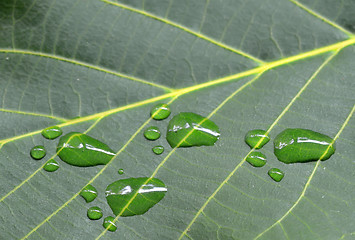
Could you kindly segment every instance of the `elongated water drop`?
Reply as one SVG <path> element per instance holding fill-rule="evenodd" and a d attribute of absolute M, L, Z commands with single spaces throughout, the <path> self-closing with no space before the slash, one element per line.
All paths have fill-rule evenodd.
<path fill-rule="evenodd" d="M 105 218 L 103 223 L 103 227 L 109 231 L 113 232 L 117 230 L 117 226 L 115 225 L 114 220 L 115 218 L 111 216 L 109 216 Z"/>
<path fill-rule="evenodd" d="M 108 204 L 112 210 L 115 215 L 126 216 L 131 216 L 144 214 L 146 212 L 157 203 L 164 197 L 167 190 L 166 186 L 161 180 L 154 178 L 150 179 L 145 177 L 143 178 L 131 178 L 119 180 L 110 184 L 107 188 L 105 193 Z"/>
<path fill-rule="evenodd" d="M 33 147 L 30 152 L 31 157 L 36 160 L 39 160 L 45 157 L 46 153 L 46 151 L 44 147 L 45 146 L 40 145 L 36 145 L 38 146 Z"/>
<path fill-rule="evenodd" d="M 49 127 L 43 130 L 42 129 L 42 133 L 43 137 L 44 137 L 51 140 L 56 138 L 60 136 L 61 134 L 62 136 L 62 129 L 57 126 L 51 126 L 53 127 Z"/>
<path fill-rule="evenodd" d="M 264 130 L 257 129 L 249 131 L 248 131 L 246 135 L 245 136 L 245 142 L 252 148 L 259 149 L 263 147 L 264 145 L 270 141 L 270 138 L 266 135 L 266 131 Z M 260 143 L 258 142 L 260 141 Z M 259 146 L 258 144 L 259 143 Z"/>
<path fill-rule="evenodd" d="M 92 202 L 97 196 L 97 191 L 95 187 L 89 184 L 89 185 L 86 186 L 80 193 L 80 195 L 84 198 L 87 203 Z"/>
<path fill-rule="evenodd" d="M 246 161 L 252 165 L 252 166 L 257 167 L 261 167 L 265 165 L 266 163 L 266 156 L 260 152 L 251 152 L 246 159 Z"/>
<path fill-rule="evenodd" d="M 60 158 L 65 162 L 71 165 L 83 167 L 102 165 L 106 164 L 115 156 L 115 152 L 111 149 L 105 144 L 100 141 L 89 136 L 88 135 L 76 132 L 71 132 L 61 137 L 57 147 L 57 153 Z"/>
<path fill-rule="evenodd" d="M 284 174 L 280 169 L 276 168 L 271 168 L 268 172 L 268 174 L 274 181 L 279 182 L 283 179 L 284 175 Z"/>
<path fill-rule="evenodd" d="M 157 105 L 153 107 L 150 113 L 153 118 L 153 119 L 157 120 L 161 120 L 165 119 L 169 116 L 171 112 L 169 106 L 166 104 L 157 104 Z"/>
<path fill-rule="evenodd" d="M 159 155 L 163 153 L 164 151 L 164 147 L 159 145 L 160 146 L 156 146 L 152 148 L 152 151 L 157 155 Z"/>
<path fill-rule="evenodd" d="M 46 164 L 43 167 L 44 170 L 49 172 L 53 172 L 57 170 L 59 168 L 59 164 L 53 159 L 49 159 L 51 160 L 48 160 Z"/>
<path fill-rule="evenodd" d="M 188 112 L 183 112 L 174 116 L 170 121 L 168 126 L 167 135 L 167 140 L 171 147 L 180 147 L 203 146 L 209 146 L 213 145 L 219 139 L 220 133 L 218 126 L 212 121 L 200 115 L 194 113 Z"/>
<path fill-rule="evenodd" d="M 102 209 L 96 206 L 92 207 L 90 207 L 87 212 L 87 215 L 89 219 L 93 220 L 97 220 L 101 218 L 102 218 L 103 215 L 102 210 Z"/>
<path fill-rule="evenodd" d="M 144 132 L 144 135 L 146 139 L 151 140 L 157 140 L 160 136 L 161 134 L 159 128 L 154 126 L 150 126 L 152 127 L 148 127 Z"/>
<path fill-rule="evenodd" d="M 274 152 L 277 158 L 282 162 L 287 163 L 306 162 L 319 160 L 321 157 L 321 160 L 325 160 L 329 159 L 331 155 L 335 153 L 335 145 L 331 143 L 333 143 L 333 139 L 323 134 L 306 129 L 286 129 L 277 136 L 274 141 Z"/>

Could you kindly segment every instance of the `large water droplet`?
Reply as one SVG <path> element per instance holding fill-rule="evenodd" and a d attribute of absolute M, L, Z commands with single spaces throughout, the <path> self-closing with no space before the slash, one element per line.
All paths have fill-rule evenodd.
<path fill-rule="evenodd" d="M 283 179 L 284 175 L 284 174 L 280 169 L 276 168 L 271 168 L 268 172 L 268 174 L 274 181 L 279 182 Z"/>
<path fill-rule="evenodd" d="M 157 203 L 164 197 L 167 190 L 166 186 L 161 180 L 154 178 L 150 179 L 145 177 L 146 178 L 131 178 L 119 180 L 110 184 L 107 188 L 105 193 L 107 201 L 110 207 L 115 215 L 126 216 L 131 216 L 144 214 L 146 212 Z M 130 200 L 129 206 L 126 206 Z"/>
<path fill-rule="evenodd" d="M 103 223 L 103 227 L 106 229 L 107 227 L 107 230 L 113 232 L 117 230 L 117 226 L 114 224 L 114 220 L 115 218 L 111 216 L 109 216 L 105 218 Z"/>
<path fill-rule="evenodd" d="M 157 120 L 161 120 L 165 119 L 169 116 L 171 112 L 169 106 L 166 104 L 158 104 L 152 108 L 150 113 L 153 118 L 153 119 Z"/>
<path fill-rule="evenodd" d="M 36 160 L 39 160 L 45 157 L 46 153 L 46 151 L 44 147 L 45 146 L 40 145 L 36 145 L 38 146 L 33 147 L 30 152 L 31 157 Z"/>
<path fill-rule="evenodd" d="M 323 134 L 306 129 L 286 129 L 277 136 L 274 141 L 274 152 L 279 161 L 286 163 L 307 162 L 311 161 L 315 161 L 319 159 L 324 160 L 329 159 L 331 155 L 335 152 L 335 146 L 333 143 L 332 145 L 333 139 Z"/>
<path fill-rule="evenodd" d="M 200 146 L 204 145 L 209 146 L 213 145 L 219 139 L 220 133 L 218 126 L 212 121 L 200 115 L 194 113 L 188 112 L 183 112 L 174 116 L 170 121 L 168 126 L 167 135 L 167 140 L 171 147 L 183 147 Z"/>
<path fill-rule="evenodd" d="M 92 207 L 90 207 L 87 212 L 87 215 L 89 219 L 93 220 L 97 220 L 101 218 L 102 218 L 103 215 L 102 210 L 102 209 L 96 206 Z"/>
<path fill-rule="evenodd" d="M 246 135 L 245 136 L 245 142 L 252 148 L 259 149 L 263 147 L 264 145 L 270 141 L 270 138 L 266 135 L 266 131 L 264 130 L 257 129 L 249 131 L 248 131 Z M 259 145 L 258 146 L 259 141 L 261 141 Z"/>
<path fill-rule="evenodd" d="M 57 147 L 57 153 L 60 158 L 65 162 L 71 165 L 85 167 L 106 164 L 110 161 L 115 154 L 113 150 L 111 149 L 105 144 L 100 141 L 89 136 L 88 135 L 76 132 L 71 132 L 61 137 Z"/>
<path fill-rule="evenodd" d="M 87 203 L 92 202 L 97 196 L 97 191 L 95 187 L 89 184 L 89 185 L 86 186 L 80 193 L 80 195 L 84 198 Z"/>
<path fill-rule="evenodd" d="M 265 165 L 266 163 L 266 156 L 260 152 L 252 152 L 247 156 L 246 161 L 252 165 L 252 166 L 257 167 L 261 167 Z"/>
<path fill-rule="evenodd" d="M 43 137 L 44 137 L 51 140 L 56 138 L 60 136 L 61 134 L 62 136 L 62 129 L 57 126 L 51 126 L 53 127 L 49 127 L 43 130 L 42 129 L 42 133 Z"/>
<path fill-rule="evenodd" d="M 152 151 L 157 155 L 159 155 L 163 153 L 164 151 L 164 147 L 159 145 L 160 146 L 156 146 L 152 148 Z"/>
<path fill-rule="evenodd" d="M 59 168 L 59 164 L 53 159 L 49 159 L 51 160 L 48 160 L 46 164 L 43 167 L 44 170 L 49 172 L 53 172 L 57 170 Z"/>
<path fill-rule="evenodd" d="M 151 140 L 157 140 L 160 136 L 161 134 L 159 128 L 154 126 L 150 126 L 152 127 L 148 127 L 144 132 L 144 135 L 146 139 Z"/>

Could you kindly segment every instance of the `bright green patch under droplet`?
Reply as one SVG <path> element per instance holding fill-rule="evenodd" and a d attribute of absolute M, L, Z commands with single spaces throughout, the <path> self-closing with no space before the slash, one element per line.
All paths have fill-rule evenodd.
<path fill-rule="evenodd" d="M 44 170 L 49 172 L 53 172 L 57 170 L 59 168 L 59 164 L 53 159 L 49 159 L 51 160 L 48 160 L 46 164 L 43 167 Z"/>
<path fill-rule="evenodd" d="M 86 186 L 80 193 L 80 195 L 84 198 L 87 203 L 92 202 L 97 196 L 97 192 L 96 188 L 89 184 L 89 185 Z"/>
<path fill-rule="evenodd" d="M 246 135 L 245 136 L 245 142 L 252 148 L 259 149 L 263 147 L 264 145 L 270 141 L 270 138 L 266 135 L 266 131 L 258 129 L 253 130 L 249 131 L 248 131 Z M 258 142 L 260 141 L 260 143 Z M 259 146 L 258 144 L 259 143 Z"/>
<path fill-rule="evenodd" d="M 200 146 L 204 145 L 209 146 L 213 145 L 219 139 L 220 133 L 218 126 L 212 121 L 206 118 L 194 113 L 188 112 L 183 112 L 174 116 L 170 121 L 168 126 L 167 135 L 167 140 L 171 147 L 183 147 Z"/>
<path fill-rule="evenodd" d="M 151 112 L 150 112 L 153 119 L 157 120 L 161 120 L 165 119 L 169 116 L 171 112 L 169 106 L 166 104 L 158 104 L 152 108 Z"/>
<path fill-rule="evenodd" d="M 87 214 L 88 218 L 92 220 L 97 220 L 101 218 L 102 218 L 103 215 L 102 210 L 101 208 L 94 206 L 96 207 L 92 207 L 88 209 Z"/>
<path fill-rule="evenodd" d="M 164 151 L 164 147 L 162 146 L 156 146 L 152 148 L 152 150 L 155 154 L 159 155 L 163 153 Z"/>
<path fill-rule="evenodd" d="M 287 163 L 306 162 L 320 160 L 318 159 L 324 160 L 329 159 L 331 155 L 335 153 L 335 146 L 333 143 L 332 145 L 333 139 L 323 134 L 306 129 L 286 129 L 277 136 L 274 141 L 274 152 L 277 158 L 282 162 Z"/>
<path fill-rule="evenodd" d="M 246 161 L 252 165 L 252 166 L 257 167 L 261 167 L 265 165 L 266 163 L 266 156 L 260 152 L 251 152 L 246 159 Z"/>
<path fill-rule="evenodd" d="M 284 175 L 284 174 L 280 169 L 276 168 L 271 168 L 268 172 L 268 174 L 274 181 L 279 182 L 283 179 Z"/>
<path fill-rule="evenodd" d="M 44 147 L 45 146 L 39 145 L 34 147 L 33 147 L 30 152 L 31 157 L 36 160 L 39 160 L 45 157 L 46 153 L 46 151 Z"/>
<path fill-rule="evenodd" d="M 117 227 L 113 222 L 115 218 L 111 216 L 109 216 L 105 218 L 103 223 L 103 227 L 106 229 L 107 227 L 107 230 L 113 232 L 117 230 Z"/>
<path fill-rule="evenodd" d="M 71 165 L 83 167 L 93 166 L 107 164 L 115 155 L 114 151 L 105 144 L 100 141 L 89 136 L 88 135 L 76 132 L 71 132 L 61 137 L 57 147 L 57 153 L 60 158 L 65 162 Z"/>
<path fill-rule="evenodd" d="M 119 176 L 120 175 L 124 174 L 124 169 L 120 168 L 118 171 Z"/>
<path fill-rule="evenodd" d="M 154 126 L 150 126 L 152 127 L 148 127 L 144 132 L 144 135 L 146 139 L 151 140 L 157 140 L 160 136 L 161 134 L 159 128 Z"/>
<path fill-rule="evenodd" d="M 60 136 L 61 134 L 62 136 L 62 129 L 57 126 L 51 126 L 53 127 L 49 127 L 43 130 L 42 129 L 42 133 L 43 137 L 44 137 L 51 140 L 56 138 Z"/>
<path fill-rule="evenodd" d="M 129 178 L 116 181 L 108 186 L 105 193 L 107 201 L 110 207 L 115 215 L 126 216 L 131 216 L 144 214 L 146 212 L 157 203 L 164 197 L 167 190 L 166 186 L 161 180 L 154 178 L 151 179 L 147 178 Z M 129 206 L 126 206 L 133 197 L 134 199 L 130 202 Z"/>

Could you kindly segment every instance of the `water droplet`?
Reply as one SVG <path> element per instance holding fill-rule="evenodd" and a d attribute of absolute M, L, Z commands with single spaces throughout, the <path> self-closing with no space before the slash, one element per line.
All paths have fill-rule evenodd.
<path fill-rule="evenodd" d="M 153 119 L 157 120 L 161 120 L 165 119 L 169 116 L 171 112 L 169 106 L 166 104 L 158 104 L 152 108 L 150 113 L 153 118 Z"/>
<path fill-rule="evenodd" d="M 84 198 L 87 203 L 92 202 L 97 196 L 97 191 L 95 187 L 89 184 L 89 185 L 86 186 L 80 193 L 80 195 Z"/>
<path fill-rule="evenodd" d="M 113 232 L 117 230 L 117 226 L 115 225 L 113 221 L 114 221 L 115 218 L 111 216 L 109 216 L 105 218 L 103 223 L 103 227 L 109 231 Z"/>
<path fill-rule="evenodd" d="M 120 168 L 118 171 L 119 176 L 120 175 L 124 174 L 124 169 Z"/>
<path fill-rule="evenodd" d="M 219 139 L 220 133 L 218 126 L 212 121 L 200 115 L 194 113 L 188 112 L 183 112 L 174 116 L 170 121 L 168 126 L 167 135 L 167 140 L 171 147 L 182 147 L 201 146 L 203 145 L 208 146 L 212 146 Z"/>
<path fill-rule="evenodd" d="M 150 126 L 152 127 L 148 127 L 144 132 L 144 135 L 146 139 L 151 140 L 157 140 L 160 136 L 161 134 L 159 128 L 154 126 Z"/>
<path fill-rule="evenodd" d="M 31 157 L 36 160 L 39 160 L 46 156 L 46 151 L 44 147 L 45 146 L 39 145 L 34 147 L 33 147 L 30 152 Z"/>
<path fill-rule="evenodd" d="M 57 170 L 59 168 L 59 164 L 53 159 L 49 159 L 51 160 L 48 160 L 46 164 L 43 167 L 44 170 L 49 172 L 53 172 Z"/>
<path fill-rule="evenodd" d="M 101 218 L 102 218 L 103 215 L 102 210 L 102 209 L 96 206 L 92 207 L 90 207 L 87 212 L 87 215 L 89 219 L 93 220 L 97 220 Z"/>
<path fill-rule="evenodd" d="M 161 180 L 154 178 L 150 179 L 145 177 L 146 178 L 131 178 L 119 180 L 110 184 L 107 188 L 105 193 L 108 204 L 112 210 L 115 215 L 126 216 L 131 216 L 144 214 L 146 212 L 157 203 L 164 197 L 167 190 L 166 186 Z M 129 201 L 131 201 L 128 207 L 126 206 Z M 131 202 L 132 197 L 133 199 Z"/>
<path fill-rule="evenodd" d="M 252 166 L 257 167 L 261 167 L 265 165 L 266 163 L 266 156 L 260 152 L 251 152 L 246 159 L 246 161 L 252 165 Z"/>
<path fill-rule="evenodd" d="M 159 145 L 160 146 L 156 146 L 152 148 L 152 150 L 155 154 L 159 155 L 163 153 L 164 151 L 164 147 Z"/>
<path fill-rule="evenodd" d="M 266 131 L 264 130 L 256 129 L 254 130 L 248 131 L 246 135 L 245 136 L 245 142 L 252 148 L 258 149 L 262 148 L 265 144 L 269 142 L 270 140 L 269 136 L 266 135 Z M 256 145 L 260 142 L 258 141 L 261 141 L 259 145 Z"/>
<path fill-rule="evenodd" d="M 274 181 L 279 182 L 283 179 L 284 175 L 284 174 L 280 169 L 276 168 L 271 168 L 268 172 L 268 174 Z"/>
<path fill-rule="evenodd" d="M 44 137 L 51 140 L 56 138 L 60 136 L 61 134 L 62 136 L 62 129 L 57 126 L 51 126 L 53 127 L 49 127 L 43 130 L 42 129 L 42 133 L 43 137 Z"/>
<path fill-rule="evenodd" d="M 4 58 L 7 60 L 9 60 L 9 57 Z"/>
<path fill-rule="evenodd" d="M 323 134 L 306 129 L 286 129 L 277 136 L 274 141 L 274 152 L 276 156 L 281 162 L 288 163 L 304 162 L 315 161 L 319 159 L 324 160 L 329 159 L 331 155 L 335 152 L 335 146 L 333 143 L 332 145 L 333 139 Z"/>
<path fill-rule="evenodd" d="M 76 132 L 71 132 L 61 137 L 57 147 L 57 153 L 60 158 L 65 162 L 71 165 L 85 167 L 106 164 L 110 161 L 115 154 L 113 150 L 111 149 L 105 144 L 100 141 L 89 136 L 88 135 Z"/>

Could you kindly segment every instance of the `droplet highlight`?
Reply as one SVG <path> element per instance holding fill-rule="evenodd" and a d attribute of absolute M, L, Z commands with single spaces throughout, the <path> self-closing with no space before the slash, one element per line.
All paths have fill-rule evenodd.
<path fill-rule="evenodd" d="M 126 216 L 131 216 L 144 214 L 146 212 L 157 203 L 164 197 L 167 190 L 166 186 L 161 180 L 154 178 L 150 179 L 145 177 L 143 178 L 131 178 L 119 180 L 110 184 L 107 188 L 105 193 L 108 204 L 112 210 L 115 215 Z M 128 206 L 126 205 L 130 202 Z"/>
<path fill-rule="evenodd" d="M 109 231 L 113 232 L 117 230 L 117 226 L 115 225 L 114 220 L 115 218 L 111 216 L 109 216 L 105 218 L 103 223 L 103 227 Z"/>
<path fill-rule="evenodd" d="M 60 158 L 65 162 L 71 165 L 75 166 L 86 167 L 106 164 L 115 156 L 115 152 L 104 143 L 85 134 L 80 133 L 76 132 L 71 132 L 61 137 L 57 147 L 57 153 Z"/>
<path fill-rule="evenodd" d="M 316 161 L 320 159 L 320 157 L 322 161 L 329 159 L 335 151 L 335 145 L 332 138 L 323 134 L 306 129 L 286 129 L 277 136 L 274 141 L 274 153 L 279 161 L 289 164 L 290 163 Z"/>
<path fill-rule="evenodd" d="M 167 135 L 167 140 L 171 147 L 180 147 L 203 146 L 212 146 L 218 140 L 220 135 L 220 131 L 217 125 L 212 121 L 200 115 L 194 113 L 188 112 L 183 112 L 174 116 L 170 121 L 168 126 Z"/>
<path fill-rule="evenodd" d="M 92 220 L 96 220 L 101 219 L 103 215 L 102 210 L 102 209 L 96 206 L 92 207 L 90 207 L 87 212 L 87 214 L 88 218 Z"/>
<path fill-rule="evenodd" d="M 245 141 L 250 147 L 251 148 L 259 149 L 261 148 L 270 141 L 270 137 L 265 134 L 268 133 L 264 130 L 259 129 L 255 129 L 255 130 L 248 131 L 246 135 L 245 136 Z M 260 144 L 259 142 L 260 140 Z"/>
<path fill-rule="evenodd" d="M 274 181 L 279 182 L 283 179 L 284 175 L 284 174 L 280 169 L 276 168 L 271 168 L 268 172 L 268 174 Z"/>
<path fill-rule="evenodd" d="M 164 104 L 158 104 L 152 108 L 150 113 L 153 119 L 158 120 L 162 120 L 168 118 L 171 113 L 170 109 L 168 105 L 163 103 Z"/>
<path fill-rule="evenodd" d="M 63 132 L 62 132 L 61 128 L 60 128 L 57 126 L 51 126 L 53 127 L 49 127 L 41 131 L 42 135 L 42 136 L 46 138 L 51 140 L 55 139 L 60 136 L 61 136 Z"/>
<path fill-rule="evenodd" d="M 53 172 L 59 169 L 59 164 L 53 159 L 49 159 L 51 160 L 48 160 L 46 164 L 43 167 L 44 170 L 49 172 Z"/>
<path fill-rule="evenodd" d="M 95 187 L 89 184 L 90 185 L 88 185 L 80 192 L 80 196 L 82 196 L 85 200 L 88 203 L 93 201 L 97 196 L 97 191 Z"/>
<path fill-rule="evenodd" d="M 30 152 L 31 157 L 36 160 L 39 160 L 45 157 L 46 153 L 46 151 L 44 147 L 45 146 L 40 145 L 36 145 L 38 146 L 33 147 Z"/>
<path fill-rule="evenodd" d="M 160 146 L 156 146 L 152 148 L 152 151 L 157 155 L 159 155 L 163 153 L 164 151 L 164 147 L 159 145 Z"/>
<path fill-rule="evenodd" d="M 266 163 L 267 162 L 266 157 L 263 153 L 254 151 L 247 156 L 246 161 L 250 164 L 255 167 L 263 167 Z"/>
<path fill-rule="evenodd" d="M 155 140 L 159 139 L 159 138 L 161 135 L 161 133 L 158 127 L 152 126 L 150 127 L 149 127 L 144 131 L 144 135 L 146 139 L 151 140 Z"/>

